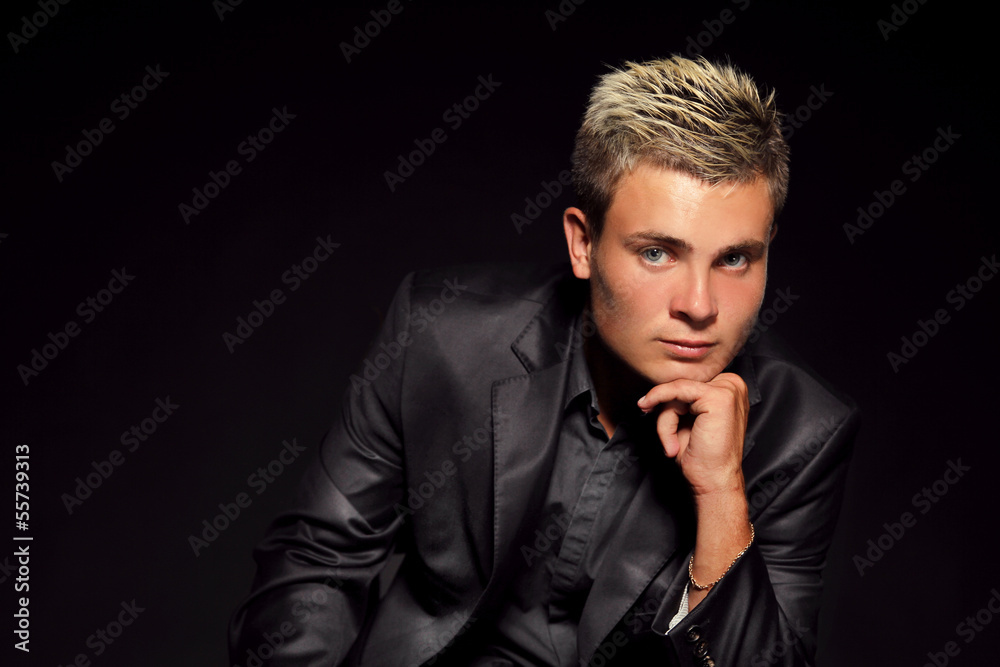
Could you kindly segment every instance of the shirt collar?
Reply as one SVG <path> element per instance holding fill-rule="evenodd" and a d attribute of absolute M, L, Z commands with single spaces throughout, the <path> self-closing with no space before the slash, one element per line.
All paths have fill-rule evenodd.
<path fill-rule="evenodd" d="M 564 406 L 564 411 L 578 396 L 589 392 L 589 402 L 595 415 L 599 412 L 591 374 L 583 350 L 584 338 L 582 330 L 583 313 L 580 313 L 574 322 L 568 360 L 569 367 L 568 372 L 566 398 Z"/>

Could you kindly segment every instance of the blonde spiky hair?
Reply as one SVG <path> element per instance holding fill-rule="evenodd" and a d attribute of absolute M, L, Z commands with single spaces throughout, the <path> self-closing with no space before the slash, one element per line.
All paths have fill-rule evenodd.
<path fill-rule="evenodd" d="M 751 78 L 729 64 L 717 65 L 702 57 L 694 61 L 676 55 L 671 58 L 640 63 L 626 62 L 623 67 L 602 76 L 591 93 L 589 105 L 577 136 L 572 160 L 574 184 L 581 208 L 586 215 L 595 238 L 599 236 L 606 213 L 623 175 L 634 169 L 640 162 L 687 173 L 709 184 L 749 184 L 763 177 L 767 183 L 776 216 L 784 204 L 788 182 L 788 146 L 781 133 L 781 115 L 775 107 L 773 90 L 763 96 Z"/>

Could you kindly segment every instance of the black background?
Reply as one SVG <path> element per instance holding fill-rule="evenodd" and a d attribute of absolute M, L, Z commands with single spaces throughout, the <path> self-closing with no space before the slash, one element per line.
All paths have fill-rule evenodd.
<path fill-rule="evenodd" d="M 955 626 L 984 607 L 1000 581 L 997 553 L 996 306 L 1000 285 L 990 281 L 959 311 L 945 297 L 999 250 L 994 200 L 996 149 L 992 14 L 955 2 L 906 3 L 914 13 L 885 39 L 876 22 L 890 18 L 893 6 L 762 2 L 630 3 L 589 0 L 552 26 L 546 14 L 560 3 L 489 6 L 403 1 L 401 12 L 347 62 L 340 46 L 387 4 L 245 1 L 221 16 L 211 1 L 159 3 L 71 1 L 15 51 L 3 42 L 3 216 L 0 220 L 3 425 L 2 497 L 12 501 L 15 445 L 30 445 L 30 529 L 0 536 L 30 535 L 31 664 L 64 665 L 83 652 L 97 665 L 226 665 L 225 624 L 252 579 L 251 549 L 288 499 L 306 464 L 301 456 L 258 495 L 247 478 L 278 455 L 286 438 L 314 452 L 400 278 L 417 268 L 485 259 L 563 260 L 560 211 L 574 201 L 566 191 L 519 233 L 511 220 L 568 166 L 573 136 L 595 77 L 621 61 L 687 52 L 700 33 L 708 57 L 726 56 L 779 93 L 779 106 L 792 113 L 821 85 L 831 94 L 791 136 L 793 182 L 771 258 L 768 305 L 779 287 L 800 296 L 775 325 L 820 372 L 859 401 L 867 417 L 854 455 L 842 517 L 828 563 L 821 630 L 821 665 L 921 665 L 952 640 L 960 650 L 952 665 L 992 665 L 1000 650 L 1000 620 L 987 625 L 967 643 Z M 288 299 L 231 354 L 221 336 L 278 287 Z M 234 158 L 243 170 L 187 225 L 177 207 Z M 440 126 L 448 138 L 392 192 L 383 174 Z M 17 369 L 72 319 L 82 331 L 26 385 Z M 951 318 L 897 373 L 886 358 L 941 307 Z M 253 503 L 196 556 L 188 540 L 242 491 Z M 897 178 L 907 189 L 853 244 L 843 228 Z M 319 235 L 341 245 L 296 292 L 281 280 L 282 273 L 311 253 Z M 107 116 L 116 126 L 60 183 L 51 167 Z M 181 407 L 132 453 L 118 439 L 167 397 Z M 236 147 L 284 107 L 295 119 L 249 164 Z M 908 510 L 917 520 L 862 577 L 854 560 Z M 62 499 L 117 448 L 125 461 L 70 514 Z M 135 279 L 89 324 L 75 310 L 124 267 Z M 145 611 L 100 655 L 86 642 L 132 599 Z M 971 469 L 924 515 L 911 500 L 958 459 Z M 501 84 L 456 130 L 441 118 L 445 110 L 472 93 L 481 74 Z M 170 74 L 122 121 L 109 106 L 157 66 Z M 902 164 L 932 144 L 940 127 L 961 135 L 914 183 Z M 21 0 L 5 5 L 0 30 L 17 33 L 39 6 Z M 15 573 L 0 572 L 5 637 L 12 643 Z M 8 644 L 2 650 L 16 665 L 29 659 Z M 10 565 L 16 544 L 10 540 L 0 555 Z M 736 19 L 712 24 L 727 7 Z"/>

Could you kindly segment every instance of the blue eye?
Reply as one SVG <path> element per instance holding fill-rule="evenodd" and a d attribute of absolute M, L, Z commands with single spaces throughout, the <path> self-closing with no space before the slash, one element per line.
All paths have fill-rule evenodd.
<path fill-rule="evenodd" d="M 640 255 L 647 261 L 656 264 L 661 262 L 665 255 L 664 251 L 660 248 L 649 248 L 641 251 Z"/>
<path fill-rule="evenodd" d="M 722 261 L 723 265 L 730 268 L 742 268 L 748 261 L 746 255 L 739 253 L 729 253 L 723 256 Z"/>

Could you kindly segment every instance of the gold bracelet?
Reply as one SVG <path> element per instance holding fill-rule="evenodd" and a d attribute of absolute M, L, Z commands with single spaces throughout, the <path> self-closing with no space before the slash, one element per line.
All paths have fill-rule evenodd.
<path fill-rule="evenodd" d="M 750 527 L 751 535 L 749 543 L 739 552 L 727 568 L 725 572 L 715 581 L 706 585 L 701 585 L 695 580 L 693 572 L 693 562 L 694 554 L 690 557 L 688 570 L 690 583 L 697 590 L 704 590 L 712 588 L 715 585 L 725 576 L 750 547 L 753 543 L 755 536 L 754 525 L 750 521 Z"/>

